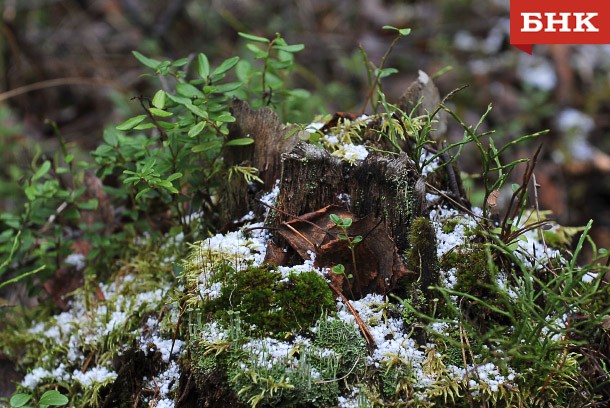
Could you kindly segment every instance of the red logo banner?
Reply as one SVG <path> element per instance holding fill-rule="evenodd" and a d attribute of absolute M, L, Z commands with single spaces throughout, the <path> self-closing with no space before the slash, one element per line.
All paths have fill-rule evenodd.
<path fill-rule="evenodd" d="M 510 44 L 530 54 L 531 54 L 533 44 L 610 44 L 610 0 L 510 0 Z"/>

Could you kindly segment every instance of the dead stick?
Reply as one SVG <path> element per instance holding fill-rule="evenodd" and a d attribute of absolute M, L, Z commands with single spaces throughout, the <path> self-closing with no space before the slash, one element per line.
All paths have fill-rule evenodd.
<path fill-rule="evenodd" d="M 329 286 L 335 295 L 339 296 L 346 305 L 354 317 L 356 322 L 360 329 L 368 345 L 370 350 L 371 350 L 377 347 L 376 343 L 373 337 L 368 328 L 362 319 L 346 297 L 343 294 L 340 290 L 333 285 L 331 283 L 327 282 Z"/>

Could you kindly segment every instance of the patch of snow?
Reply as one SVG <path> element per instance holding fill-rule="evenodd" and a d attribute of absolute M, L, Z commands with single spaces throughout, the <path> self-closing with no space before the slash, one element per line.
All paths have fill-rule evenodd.
<path fill-rule="evenodd" d="M 559 130 L 565 133 L 571 133 L 576 132 L 584 134 L 587 134 L 592 131 L 595 125 L 593 119 L 588 115 L 582 112 L 572 108 L 566 108 L 560 112 L 556 119 Z"/>
<path fill-rule="evenodd" d="M 309 132 L 310 133 L 315 133 L 322 128 L 325 124 L 326 123 L 320 122 L 312 122 L 305 127 L 305 131 Z"/>
<path fill-rule="evenodd" d="M 174 407 L 174 403 L 173 398 L 169 397 L 171 392 L 177 388 L 180 376 L 180 367 L 175 361 L 171 361 L 166 369 L 154 378 L 154 380 L 149 381 L 149 388 L 153 388 L 158 387 L 158 389 L 160 400 L 156 402 L 155 407 L 163 407 L 167 408 Z"/>
<path fill-rule="evenodd" d="M 598 273 L 590 272 L 588 272 L 582 276 L 582 281 L 586 283 L 591 283 L 598 278 Z"/>
<path fill-rule="evenodd" d="M 343 204 L 349 208 L 351 205 L 351 198 L 349 194 L 347 193 L 341 193 L 337 195 L 337 199 Z"/>
<path fill-rule="evenodd" d="M 101 366 L 97 366 L 92 368 L 84 373 L 81 372 L 81 370 L 75 370 L 72 375 L 73 380 L 79 381 L 83 387 L 88 388 L 92 386 L 97 383 L 105 383 L 110 381 L 116 379 L 118 375 L 116 372 L 112 371 L 105 367 Z"/>
<path fill-rule="evenodd" d="M 260 197 L 260 201 L 265 204 L 265 217 L 269 214 L 270 209 L 275 206 L 279 192 L 280 179 L 278 179 L 275 183 L 273 188 L 269 192 L 265 194 Z"/>
<path fill-rule="evenodd" d="M 70 374 L 66 372 L 66 368 L 65 364 L 61 363 L 60 365 L 52 370 L 48 370 L 41 367 L 36 367 L 29 373 L 25 376 L 21 383 L 22 386 L 29 389 L 34 390 L 43 379 L 52 379 L 55 381 L 65 381 L 71 378 Z"/>
<path fill-rule="evenodd" d="M 63 261 L 66 263 L 75 266 L 77 270 L 81 270 L 84 269 L 85 265 L 85 258 L 84 254 L 72 253 Z"/>
<path fill-rule="evenodd" d="M 468 238 L 467 234 L 467 230 L 476 227 L 476 221 L 472 216 L 464 214 L 460 214 L 457 210 L 444 207 L 443 208 L 430 210 L 430 218 L 435 229 L 437 241 L 437 256 L 440 258 L 455 248 L 465 244 Z M 444 232 L 443 227 L 449 220 L 458 220 L 452 232 Z"/>
<path fill-rule="evenodd" d="M 323 138 L 327 145 L 333 147 L 339 145 L 339 140 L 338 136 L 334 135 L 324 135 Z"/>
<path fill-rule="evenodd" d="M 351 143 L 342 144 L 341 147 L 333 153 L 333 155 L 344 159 L 350 162 L 354 162 L 364 160 L 368 156 L 369 152 L 364 145 L 355 145 Z"/>
<path fill-rule="evenodd" d="M 430 79 L 428 75 L 424 71 L 420 70 L 418 72 L 418 82 L 424 85 L 426 85 L 429 81 Z"/>
<path fill-rule="evenodd" d="M 525 83 L 544 91 L 550 91 L 555 88 L 557 81 L 557 76 L 555 70 L 549 61 L 541 56 L 531 55 L 520 53 L 517 68 L 517 76 Z"/>
<path fill-rule="evenodd" d="M 433 172 L 441 165 L 439 156 L 424 166 L 424 164 L 428 161 L 434 156 L 433 153 L 426 151 L 425 154 L 422 154 L 419 159 L 419 166 L 422 167 L 421 175 L 425 177 Z"/>
<path fill-rule="evenodd" d="M 198 286 L 200 295 L 202 299 L 209 301 L 220 297 L 222 288 L 222 284 L 219 282 L 215 282 L 208 286 L 201 284 Z"/>
<path fill-rule="evenodd" d="M 572 108 L 567 108 L 560 112 L 556 121 L 558 129 L 564 134 L 567 147 L 572 158 L 578 161 L 590 161 L 595 153 L 595 148 L 588 142 L 587 137 L 590 132 L 594 129 L 595 125 L 593 118 L 582 112 Z"/>

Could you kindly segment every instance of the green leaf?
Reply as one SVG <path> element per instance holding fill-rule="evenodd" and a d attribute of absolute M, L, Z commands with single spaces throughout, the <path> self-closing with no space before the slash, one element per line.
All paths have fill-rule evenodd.
<path fill-rule="evenodd" d="M 341 218 L 335 214 L 330 214 L 329 217 L 334 224 L 337 225 L 341 225 Z"/>
<path fill-rule="evenodd" d="M 68 207 L 67 209 L 63 211 L 62 215 L 64 219 L 69 220 L 76 221 L 80 219 L 80 213 L 77 208 L 72 207 Z"/>
<path fill-rule="evenodd" d="M 93 210 L 97 209 L 98 205 L 98 200 L 94 198 L 94 199 L 87 200 L 86 202 L 77 202 L 76 205 L 79 209 L 86 210 Z"/>
<path fill-rule="evenodd" d="M 180 83 L 176 85 L 176 91 L 180 94 L 186 97 L 191 98 L 204 98 L 205 96 L 202 91 L 197 88 L 194 86 L 188 83 Z"/>
<path fill-rule="evenodd" d="M 133 129 L 147 118 L 147 115 L 138 115 L 138 116 L 130 118 L 116 127 L 117 130 L 126 131 Z"/>
<path fill-rule="evenodd" d="M 269 54 L 265 51 L 260 49 L 259 47 L 254 44 L 246 44 L 246 48 L 253 52 L 256 58 L 258 59 L 262 59 L 267 58 Z"/>
<path fill-rule="evenodd" d="M 105 129 L 103 133 L 103 140 L 109 145 L 114 147 L 118 146 L 119 142 L 118 136 L 114 129 Z"/>
<path fill-rule="evenodd" d="M 342 223 L 343 227 L 348 228 L 352 225 L 352 218 L 344 218 L 342 221 Z"/>
<path fill-rule="evenodd" d="M 352 244 L 356 244 L 360 243 L 363 239 L 363 237 L 359 235 L 355 237 L 354 237 L 352 241 Z"/>
<path fill-rule="evenodd" d="M 337 237 L 342 240 L 347 240 L 350 238 L 347 235 L 343 234 L 338 234 Z"/>
<path fill-rule="evenodd" d="M 295 44 L 293 45 L 287 45 L 283 46 L 279 45 L 276 45 L 272 48 L 279 50 L 285 51 L 291 53 L 296 53 L 301 51 L 305 48 L 304 44 Z"/>
<path fill-rule="evenodd" d="M 51 163 L 49 160 L 45 160 L 42 164 L 36 171 L 32 177 L 32 181 L 39 179 L 48 173 L 51 167 Z"/>
<path fill-rule="evenodd" d="M 153 98 L 152 103 L 153 106 L 159 109 L 164 109 L 165 105 L 166 98 L 166 94 L 164 90 L 158 90 Z"/>
<path fill-rule="evenodd" d="M 187 64 L 189 60 L 188 58 L 181 58 L 171 63 L 171 66 L 174 67 L 181 67 Z"/>
<path fill-rule="evenodd" d="M 181 178 L 183 174 L 179 172 L 178 172 L 171 175 L 167 178 L 167 181 L 171 181 Z"/>
<path fill-rule="evenodd" d="M 205 119 L 209 118 L 208 117 L 208 113 L 206 111 L 199 107 L 192 104 L 185 104 L 184 106 L 190 111 L 196 115 Z"/>
<path fill-rule="evenodd" d="M 16 408 L 23 407 L 32 397 L 32 395 L 20 393 L 17 393 L 12 396 L 10 400 L 10 404 L 11 408 Z"/>
<path fill-rule="evenodd" d="M 338 264 L 334 266 L 331 269 L 333 273 L 340 275 L 344 274 L 345 270 L 345 268 L 343 264 Z"/>
<path fill-rule="evenodd" d="M 151 190 L 151 188 L 147 187 L 143 189 L 135 196 L 136 201 L 137 200 L 144 194 Z"/>
<path fill-rule="evenodd" d="M 239 57 L 235 55 L 235 57 L 230 58 L 222 62 L 220 66 L 219 66 L 212 72 L 212 76 L 214 76 L 221 75 L 225 73 L 235 66 L 239 61 Z"/>
<path fill-rule="evenodd" d="M 147 57 L 136 51 L 132 51 L 132 53 L 135 57 L 139 61 L 144 65 L 152 69 L 157 69 L 161 63 L 160 61 L 153 59 Z"/>
<path fill-rule="evenodd" d="M 206 126 L 207 122 L 203 121 L 201 121 L 189 129 L 188 134 L 189 137 L 194 137 L 200 134 Z"/>
<path fill-rule="evenodd" d="M 213 92 L 218 93 L 227 93 L 235 90 L 240 88 L 243 84 L 240 82 L 231 82 L 223 84 L 217 85 L 213 88 Z"/>
<path fill-rule="evenodd" d="M 235 73 L 237 77 L 240 81 L 246 82 L 252 74 L 252 66 L 248 61 L 244 60 L 240 60 L 235 69 Z"/>
<path fill-rule="evenodd" d="M 250 41 L 264 43 L 268 43 L 271 41 L 270 40 L 266 38 L 253 35 L 240 32 L 237 34 L 241 37 Z"/>
<path fill-rule="evenodd" d="M 385 68 L 378 72 L 379 78 L 383 78 L 387 77 L 391 75 L 400 72 L 395 68 Z"/>
<path fill-rule="evenodd" d="M 36 199 L 37 193 L 37 189 L 33 186 L 29 186 L 24 189 L 24 193 L 29 201 L 33 201 Z"/>
<path fill-rule="evenodd" d="M 245 146 L 254 143 L 254 139 L 247 137 L 245 138 L 240 138 L 231 140 L 226 143 L 225 142 L 225 146 Z"/>
<path fill-rule="evenodd" d="M 169 99 L 176 103 L 180 105 L 183 105 L 192 104 L 192 102 L 190 99 L 182 97 L 175 95 L 170 94 L 166 94 Z"/>
<path fill-rule="evenodd" d="M 59 406 L 67 404 L 69 402 L 68 398 L 56 390 L 49 390 L 44 393 L 41 397 L 39 401 L 40 404 L 50 405 L 55 406 Z"/>
<path fill-rule="evenodd" d="M 171 112 L 165 111 L 161 109 L 155 108 L 150 108 L 149 111 L 154 115 L 160 117 L 168 117 L 173 115 L 173 113 Z"/>
<path fill-rule="evenodd" d="M 210 70 L 210 65 L 208 59 L 206 55 L 202 53 L 198 53 L 198 72 L 200 77 L 204 79 L 205 79 L 209 76 Z"/>
<path fill-rule="evenodd" d="M 145 130 L 149 129 L 156 128 L 155 124 L 151 123 L 143 123 L 133 128 L 133 130 Z M 159 123 L 158 121 L 157 123 Z"/>
<path fill-rule="evenodd" d="M 207 151 L 215 149 L 220 147 L 221 145 L 220 141 L 218 140 L 212 140 L 214 141 L 210 141 L 199 144 L 193 147 L 191 150 L 194 153 L 198 153 Z"/>
<path fill-rule="evenodd" d="M 229 113 L 224 113 L 220 115 L 215 119 L 217 122 L 226 123 L 231 123 L 236 121 L 235 117 L 234 117 Z"/>
<path fill-rule="evenodd" d="M 410 34 L 411 30 L 410 28 L 404 28 L 400 29 L 392 26 L 386 25 L 382 27 L 383 29 L 390 30 L 398 32 L 399 35 L 405 37 L 403 36 L 407 36 Z"/>

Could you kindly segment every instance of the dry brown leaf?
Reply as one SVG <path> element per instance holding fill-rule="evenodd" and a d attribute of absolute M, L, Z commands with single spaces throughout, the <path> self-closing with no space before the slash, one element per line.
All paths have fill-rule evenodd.
<path fill-rule="evenodd" d="M 397 249 L 381 220 L 369 216 L 358 219 L 348 211 L 338 206 L 328 206 L 280 225 L 279 234 L 303 259 L 310 259 L 312 253 L 316 255 L 315 266 L 329 269 L 338 264 L 345 265 L 345 275 L 329 273 L 329 277 L 334 285 L 342 290 L 342 293 L 352 295 L 356 298 L 361 298 L 370 293 L 387 294 L 401 278 L 414 273 L 406 268 L 400 257 Z M 335 214 L 341 218 L 350 218 L 354 221 L 348 230 L 349 237 L 362 236 L 363 240 L 354 246 L 355 264 L 347 241 L 338 237 L 343 231 L 330 220 L 330 214 Z M 352 274 L 352 279 L 346 278 Z"/>

